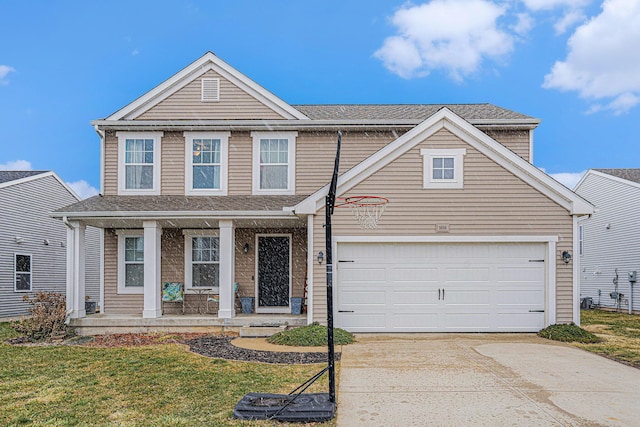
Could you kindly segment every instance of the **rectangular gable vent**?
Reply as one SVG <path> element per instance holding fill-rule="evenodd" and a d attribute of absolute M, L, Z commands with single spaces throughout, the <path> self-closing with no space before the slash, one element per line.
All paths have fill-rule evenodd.
<path fill-rule="evenodd" d="M 220 79 L 206 79 L 202 78 L 201 81 L 201 88 L 202 100 L 203 102 L 212 101 L 219 101 L 220 97 L 219 89 L 220 85 Z"/>

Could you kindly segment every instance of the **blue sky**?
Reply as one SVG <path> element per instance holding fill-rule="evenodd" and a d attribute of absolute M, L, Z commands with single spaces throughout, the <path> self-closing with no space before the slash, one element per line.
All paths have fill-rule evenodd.
<path fill-rule="evenodd" d="M 638 168 L 640 113 L 640 0 L 436 0 L 425 2 L 371 0 L 275 1 L 31 1 L 3 0 L 0 9 L 0 169 L 52 169 L 83 196 L 95 194 L 99 186 L 99 138 L 88 122 L 103 118 L 147 92 L 209 50 L 290 104 L 345 103 L 493 103 L 543 120 L 534 134 L 534 164 L 571 187 L 588 168 Z"/>

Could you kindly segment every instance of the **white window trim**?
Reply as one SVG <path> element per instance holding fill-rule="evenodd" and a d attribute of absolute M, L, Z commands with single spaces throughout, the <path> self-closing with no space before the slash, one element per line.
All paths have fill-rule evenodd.
<path fill-rule="evenodd" d="M 463 188 L 464 174 L 464 157 L 466 154 L 466 149 L 421 149 L 420 153 L 423 158 L 423 188 L 428 189 L 459 189 Z M 454 179 L 433 179 L 433 158 L 454 158 Z"/>
<path fill-rule="evenodd" d="M 253 139 L 253 156 L 252 179 L 252 194 L 285 195 L 291 195 L 295 194 L 295 145 L 298 132 L 263 132 L 253 131 L 251 135 Z M 260 189 L 260 139 L 288 139 L 288 189 Z"/>
<path fill-rule="evenodd" d="M 125 287 L 125 238 L 130 237 L 144 237 L 144 233 L 143 230 L 116 230 L 117 241 L 117 263 L 118 275 L 117 294 L 144 294 L 144 286 L 138 288 L 136 287 Z"/>
<path fill-rule="evenodd" d="M 230 136 L 230 132 L 184 132 L 185 144 L 185 195 L 201 195 L 205 196 L 214 195 L 219 195 L 223 196 L 227 195 L 228 181 L 228 141 Z M 193 189 L 193 161 L 192 148 L 194 139 L 220 139 L 220 189 Z"/>
<path fill-rule="evenodd" d="M 14 276 L 13 284 L 14 288 L 14 292 L 21 293 L 28 293 L 32 292 L 33 288 L 33 255 L 26 253 L 14 253 L 14 262 L 13 266 Z M 30 273 L 29 290 L 18 290 L 16 285 L 17 275 L 17 256 L 28 256 L 30 260 L 30 270 L 29 275 Z"/>
<path fill-rule="evenodd" d="M 220 78 L 201 78 L 201 102 L 216 102 L 220 101 Z M 205 88 L 205 82 L 214 82 L 216 87 L 215 90 L 215 97 L 209 98 L 206 95 L 207 92 Z"/>
<path fill-rule="evenodd" d="M 160 181 L 161 177 L 161 140 L 163 136 L 163 132 L 115 132 L 118 139 L 118 195 L 159 195 L 161 185 Z M 147 190 L 139 189 L 125 189 L 126 176 L 125 169 L 125 155 L 126 139 L 154 139 L 154 145 L 153 180 L 153 187 Z"/>
<path fill-rule="evenodd" d="M 199 290 L 208 290 L 213 293 L 219 292 L 219 287 L 200 287 L 194 288 L 192 284 L 192 237 L 216 237 L 220 238 L 219 231 L 217 230 L 197 230 L 183 229 L 184 241 L 184 273 L 185 293 L 198 293 Z M 220 245 L 218 250 L 221 250 Z"/>

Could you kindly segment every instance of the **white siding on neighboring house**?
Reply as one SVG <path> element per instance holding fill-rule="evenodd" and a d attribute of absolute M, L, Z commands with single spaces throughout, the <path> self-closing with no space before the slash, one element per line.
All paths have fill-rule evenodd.
<path fill-rule="evenodd" d="M 63 222 L 48 215 L 54 210 L 78 201 L 52 174 L 44 174 L 38 178 L 0 188 L 0 317 L 13 317 L 27 314 L 28 305 L 22 301 L 23 295 L 31 295 L 38 291 L 53 291 L 66 294 L 66 227 Z M 88 226 L 86 235 L 87 243 L 86 294 L 90 296 L 92 301 L 99 301 L 99 230 Z M 14 292 L 14 257 L 15 253 L 31 255 L 32 269 L 32 292 Z"/>
<path fill-rule="evenodd" d="M 590 171 L 576 188 L 577 193 L 596 206 L 596 211 L 591 218 L 581 222 L 583 229 L 583 252 L 579 257 L 580 265 L 579 269 L 580 297 L 592 297 L 594 303 L 606 308 L 618 308 L 617 301 L 610 297 L 610 293 L 616 291 L 614 280 L 617 268 L 618 280 L 617 292 L 624 294 L 620 304 L 620 311 L 628 312 L 629 283 L 628 271 L 640 271 L 640 184 L 611 177 L 598 172 Z M 640 282 L 634 286 L 633 297 L 633 311 L 640 311 Z"/>

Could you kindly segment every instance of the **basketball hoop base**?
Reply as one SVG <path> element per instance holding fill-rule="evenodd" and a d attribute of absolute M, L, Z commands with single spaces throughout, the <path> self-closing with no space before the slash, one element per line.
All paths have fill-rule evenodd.
<path fill-rule="evenodd" d="M 377 228 L 378 222 L 383 214 L 389 201 L 387 198 L 376 196 L 353 196 L 349 197 L 340 197 L 336 198 L 335 208 L 350 208 L 354 214 L 361 229 L 373 229 Z"/>

